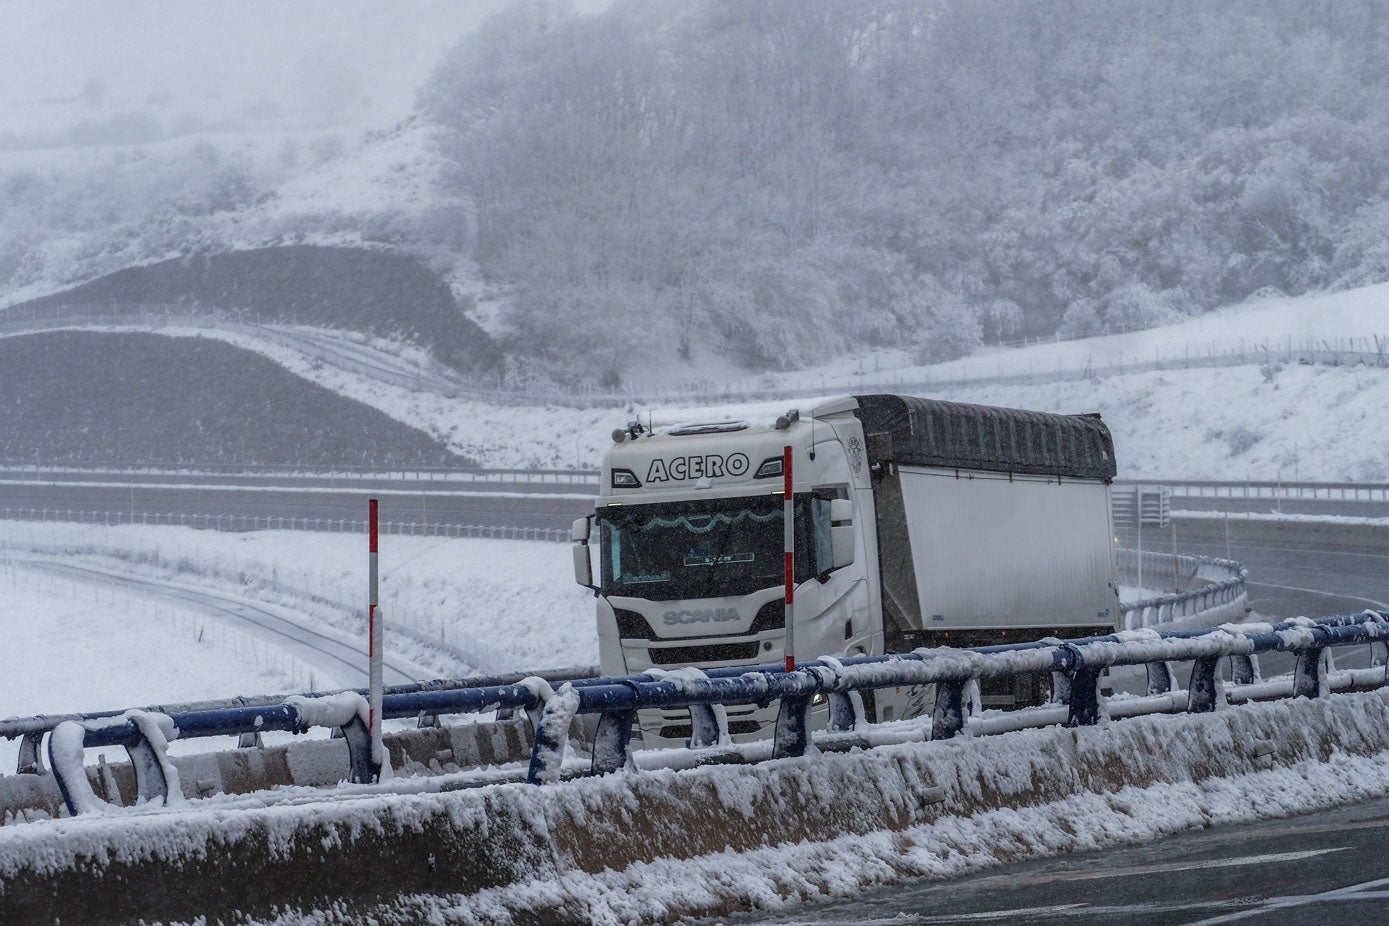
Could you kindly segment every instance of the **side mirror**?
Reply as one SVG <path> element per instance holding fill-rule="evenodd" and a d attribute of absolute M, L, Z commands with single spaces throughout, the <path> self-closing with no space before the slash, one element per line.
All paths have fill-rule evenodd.
<path fill-rule="evenodd" d="M 576 519 L 571 526 L 571 538 L 573 542 L 573 564 L 575 579 L 578 584 L 596 592 L 597 588 L 593 582 L 591 552 L 588 543 L 591 531 L 592 516 Z"/>
<path fill-rule="evenodd" d="M 591 590 L 598 591 L 592 580 L 592 565 L 589 547 L 585 544 L 574 544 L 573 549 L 573 562 L 575 579 L 578 584 Z"/>
<path fill-rule="evenodd" d="M 855 560 L 854 548 L 855 542 L 855 530 L 853 522 L 853 502 L 848 499 L 831 499 L 830 504 L 832 567 L 838 569 L 852 564 Z"/>
<path fill-rule="evenodd" d="M 591 529 L 591 516 L 587 516 L 573 521 L 571 528 L 571 540 L 577 543 L 585 543 L 589 540 Z"/>

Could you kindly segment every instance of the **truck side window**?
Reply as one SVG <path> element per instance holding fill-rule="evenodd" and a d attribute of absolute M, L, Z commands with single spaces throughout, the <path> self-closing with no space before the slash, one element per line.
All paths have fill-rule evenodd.
<path fill-rule="evenodd" d="M 814 557 L 814 575 L 823 575 L 833 567 L 833 554 L 830 509 L 830 501 L 836 498 L 849 498 L 847 486 L 823 486 L 814 488 L 811 498 L 810 509 L 811 542 L 810 547 Z"/>
<path fill-rule="evenodd" d="M 833 554 L 831 542 L 830 499 L 821 497 L 817 494 L 811 499 L 811 525 L 815 566 L 814 573 L 821 576 L 832 566 Z"/>

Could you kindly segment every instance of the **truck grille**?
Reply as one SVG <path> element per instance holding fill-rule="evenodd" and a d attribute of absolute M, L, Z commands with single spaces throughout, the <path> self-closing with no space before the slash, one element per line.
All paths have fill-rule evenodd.
<path fill-rule="evenodd" d="M 692 728 L 689 723 L 664 726 L 658 732 L 659 737 L 667 739 L 689 739 L 692 734 Z M 727 728 L 730 735 L 747 734 L 756 733 L 762 729 L 762 724 L 755 721 L 728 721 Z"/>
<path fill-rule="evenodd" d="M 702 663 L 722 663 L 753 659 L 759 652 L 759 643 L 756 639 L 744 642 L 672 647 L 650 648 L 649 654 L 652 664 L 658 666 L 681 666 Z"/>

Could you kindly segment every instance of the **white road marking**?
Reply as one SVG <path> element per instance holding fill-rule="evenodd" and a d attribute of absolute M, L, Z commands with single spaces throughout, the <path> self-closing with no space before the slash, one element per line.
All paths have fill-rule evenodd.
<path fill-rule="evenodd" d="M 1020 916 L 1053 914 L 1084 909 L 1087 905 L 1078 903 L 981 912 L 935 916 L 914 917 L 910 922 L 927 924 L 937 923 L 1008 921 Z M 903 922 L 895 919 L 894 924 Z"/>
<path fill-rule="evenodd" d="M 1296 591 L 1304 593 L 1367 603 L 1381 610 L 1389 609 L 1389 604 L 1372 599 L 1340 593 L 1308 588 L 1270 583 L 1249 581 L 1245 584 L 1251 586 Z"/>
<path fill-rule="evenodd" d="M 1160 873 L 1168 873 L 1201 868 L 1223 868 L 1296 861 L 1344 850 L 1349 847 L 1333 847 L 1324 849 L 1224 858 L 1209 858 L 1122 868 L 1077 870 L 1035 875 L 997 875 L 980 879 L 975 883 L 981 886 L 994 882 L 1015 885 L 1030 885 L 1066 881 L 1077 881 L 1128 877 Z"/>
<path fill-rule="evenodd" d="M 1187 926 L 1213 926 L 1245 919 L 1281 909 L 1325 903 L 1329 901 L 1359 901 L 1381 899 L 1387 892 L 1369 891 L 1365 889 L 1389 885 L 1389 877 L 1365 882 L 1317 894 L 1288 896 L 1273 898 L 1252 908 L 1187 924 Z"/>

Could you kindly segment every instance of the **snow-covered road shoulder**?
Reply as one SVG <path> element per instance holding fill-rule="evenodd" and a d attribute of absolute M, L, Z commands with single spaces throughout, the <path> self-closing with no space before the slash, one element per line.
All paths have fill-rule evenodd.
<path fill-rule="evenodd" d="M 1056 727 L 989 738 L 914 744 L 732 767 L 621 774 L 548 786 L 502 785 L 441 793 L 331 792 L 316 800 L 214 810 L 195 801 L 179 808 L 17 825 L 0 830 L 0 921 L 116 922 L 135 915 L 173 921 L 240 911 L 251 921 L 281 924 L 359 922 L 506 923 L 547 917 L 603 923 L 666 922 L 679 915 L 720 912 L 750 905 L 770 909 L 908 878 L 955 876 L 1010 861 L 1148 840 L 1185 829 L 1306 812 L 1389 792 L 1389 692 L 1247 705 L 1212 714 L 1145 718 L 1072 730 Z"/>

